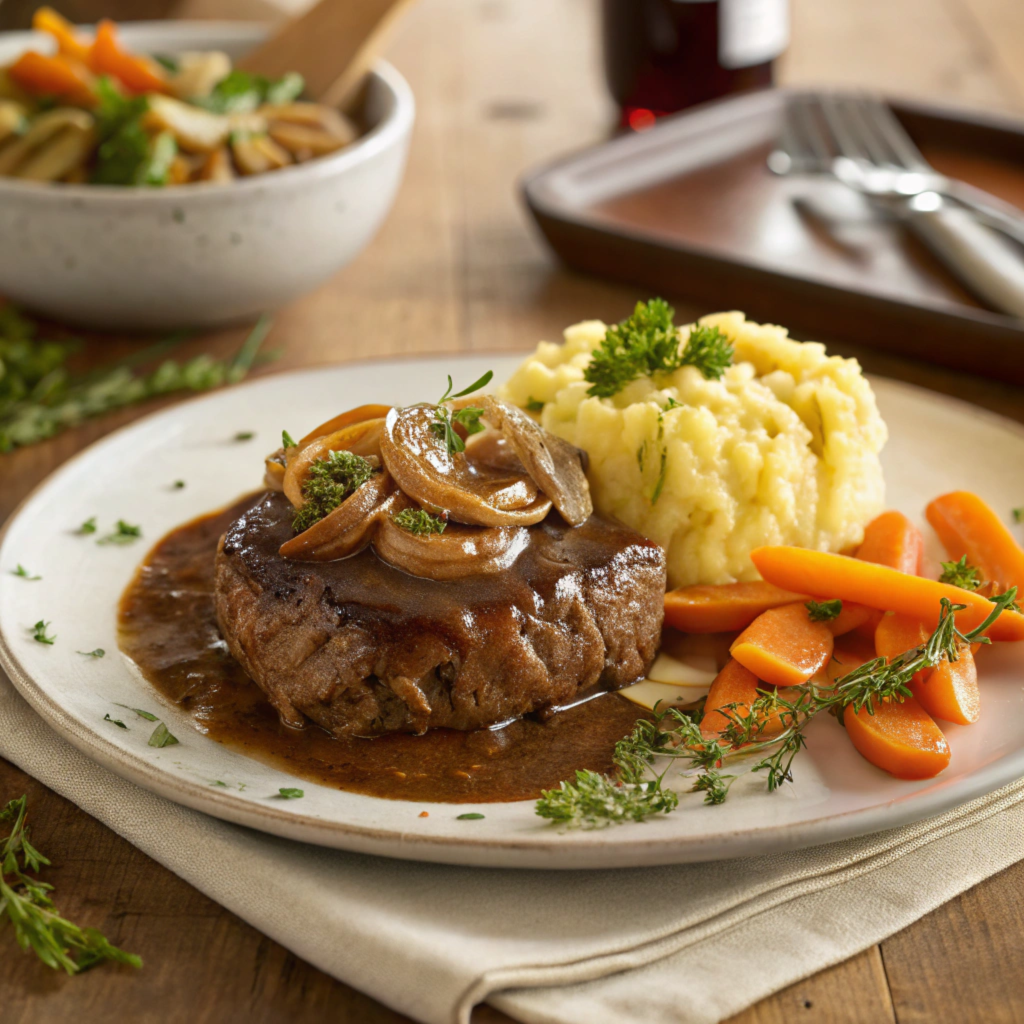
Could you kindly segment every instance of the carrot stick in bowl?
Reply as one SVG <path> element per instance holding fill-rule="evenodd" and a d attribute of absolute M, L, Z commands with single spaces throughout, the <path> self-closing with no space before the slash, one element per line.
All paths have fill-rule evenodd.
<path fill-rule="evenodd" d="M 89 62 L 90 46 L 79 38 L 72 24 L 51 7 L 45 6 L 37 9 L 32 18 L 32 29 L 48 34 L 56 41 L 59 53 L 85 64 Z"/>
<path fill-rule="evenodd" d="M 935 530 L 951 558 L 957 560 L 965 556 L 969 564 L 979 569 L 984 579 L 997 582 L 1005 587 L 1016 586 L 1024 593 L 1024 551 L 993 510 L 978 496 L 970 492 L 960 491 L 940 496 L 926 507 L 926 517 Z"/>
<path fill-rule="evenodd" d="M 840 555 L 789 546 L 765 546 L 752 551 L 751 559 L 764 579 L 782 588 L 851 601 L 884 611 L 893 611 L 918 618 L 934 628 L 938 621 L 943 597 L 967 607 L 956 614 L 957 627 L 964 633 L 980 625 L 995 608 L 992 602 L 978 594 L 950 585 L 903 573 L 885 566 Z M 1024 641 L 1024 614 L 1005 609 L 988 629 L 987 634 L 993 641 Z"/>
<path fill-rule="evenodd" d="M 166 77 L 158 64 L 148 58 L 131 54 L 122 48 L 116 33 L 116 27 L 112 21 L 106 19 L 99 22 L 89 54 L 89 65 L 96 74 L 108 74 L 118 79 L 127 89 L 139 94 L 168 92 Z"/>

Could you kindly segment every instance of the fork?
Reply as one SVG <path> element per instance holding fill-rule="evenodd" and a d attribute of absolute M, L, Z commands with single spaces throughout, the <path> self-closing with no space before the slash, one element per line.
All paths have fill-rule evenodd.
<path fill-rule="evenodd" d="M 810 173 L 830 174 L 854 190 L 873 197 L 899 199 L 932 192 L 953 200 L 973 211 L 979 220 L 1024 244 L 1024 210 L 966 182 L 944 175 L 929 164 L 887 104 L 877 97 L 869 95 L 825 95 L 818 97 L 794 96 L 787 112 L 787 125 L 780 144 L 768 157 L 768 166 L 775 174 Z M 790 117 L 795 120 L 800 131 L 804 133 L 814 155 L 797 160 L 787 142 Z M 840 143 L 841 155 L 831 153 L 813 110 L 816 103 L 831 133 Z"/>
<path fill-rule="evenodd" d="M 826 174 L 863 195 L 872 204 L 894 215 L 939 257 L 967 288 L 991 307 L 1024 320 L 1024 252 L 1007 234 L 1024 242 L 1024 229 L 1020 236 L 1001 225 L 999 234 L 991 228 L 991 212 L 979 213 L 974 195 L 951 195 L 952 182 L 929 167 L 910 140 L 891 130 L 883 132 L 869 106 L 856 97 L 800 93 L 789 96 L 779 140 L 767 163 L 775 174 Z"/>

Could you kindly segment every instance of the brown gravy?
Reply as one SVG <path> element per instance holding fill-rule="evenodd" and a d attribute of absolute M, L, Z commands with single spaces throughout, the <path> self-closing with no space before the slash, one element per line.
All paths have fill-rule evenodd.
<path fill-rule="evenodd" d="M 244 754 L 311 781 L 377 797 L 434 802 L 495 802 L 531 799 L 582 769 L 610 772 L 615 741 L 626 735 L 643 712 L 620 696 L 609 693 L 540 721 L 525 718 L 498 730 L 467 732 L 435 729 L 423 736 L 393 734 L 371 739 L 337 739 L 311 723 L 302 731 L 285 727 L 261 692 L 229 654 L 217 628 L 213 600 L 213 570 L 217 541 L 228 525 L 258 499 L 251 495 L 222 511 L 201 517 L 172 531 L 153 548 L 124 594 L 119 609 L 119 645 L 157 691 L 189 714 L 197 730 Z"/>

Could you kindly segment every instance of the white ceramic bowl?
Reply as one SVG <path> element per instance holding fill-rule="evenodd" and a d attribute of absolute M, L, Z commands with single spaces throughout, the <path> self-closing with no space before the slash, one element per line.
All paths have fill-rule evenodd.
<path fill-rule="evenodd" d="M 414 117 L 414 101 L 407 83 L 394 68 L 381 60 L 374 68 L 365 106 L 366 134 L 345 150 L 299 166 L 226 184 L 200 183 L 165 189 L 28 183 L 0 177 L 0 294 L 34 311 L 65 322 L 98 328 L 159 330 L 230 323 L 274 308 L 312 290 L 353 259 L 373 237 L 391 206 L 402 176 Z M 126 44 L 137 51 L 173 54 L 184 50 L 222 49 L 235 59 L 266 37 L 262 25 L 212 22 L 157 22 L 126 25 L 121 32 Z M 28 32 L 0 34 L 0 64 L 7 64 L 26 48 L 49 48 L 43 36 Z"/>

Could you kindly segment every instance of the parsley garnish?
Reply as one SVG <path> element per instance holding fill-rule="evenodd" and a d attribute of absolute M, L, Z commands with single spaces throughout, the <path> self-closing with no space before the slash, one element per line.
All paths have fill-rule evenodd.
<path fill-rule="evenodd" d="M 171 734 L 164 723 L 160 722 L 148 740 L 148 746 L 160 748 L 180 743 L 177 738 Z"/>
<path fill-rule="evenodd" d="M 958 561 L 945 561 L 940 563 L 943 570 L 938 582 L 956 586 L 966 590 L 973 591 L 977 590 L 981 584 L 980 571 L 976 568 L 967 564 L 966 554 Z"/>
<path fill-rule="evenodd" d="M 417 509 L 407 508 L 391 516 L 393 521 L 398 526 L 417 536 L 424 536 L 432 534 L 442 534 L 449 523 L 446 513 L 435 515 L 422 508 Z"/>
<path fill-rule="evenodd" d="M 484 814 L 477 812 L 467 812 L 457 816 L 456 820 L 480 820 L 485 818 Z"/>
<path fill-rule="evenodd" d="M 33 634 L 32 639 L 42 644 L 53 645 L 55 641 L 56 637 L 47 635 L 47 629 L 51 623 L 40 620 L 32 626 Z"/>
<path fill-rule="evenodd" d="M 141 526 L 130 524 L 120 518 L 116 524 L 113 532 L 97 540 L 97 544 L 101 545 L 114 544 L 122 545 L 134 542 L 142 536 Z"/>
<path fill-rule="evenodd" d="M 489 370 L 476 381 L 458 393 L 452 395 L 453 381 L 448 375 L 448 387 L 437 403 L 435 414 L 435 421 L 432 425 L 433 432 L 443 440 L 449 454 L 465 451 L 465 443 L 454 427 L 455 422 L 462 425 L 467 434 L 471 435 L 484 429 L 480 421 L 484 409 L 476 406 L 467 406 L 453 413 L 446 404 L 450 400 L 466 396 L 486 386 L 493 377 L 493 371 Z"/>
<path fill-rule="evenodd" d="M 331 451 L 326 458 L 317 459 L 310 465 L 307 478 L 301 487 L 305 503 L 296 511 L 293 521 L 294 533 L 301 533 L 332 512 L 351 494 L 370 479 L 378 471 L 367 459 L 346 450 Z"/>
<path fill-rule="evenodd" d="M 699 727 L 703 711 L 684 711 L 673 707 L 638 721 L 631 735 L 617 743 L 613 759 L 618 771 L 615 777 L 579 770 L 574 781 L 563 781 L 558 789 L 543 792 L 534 809 L 538 815 L 569 827 L 593 828 L 630 820 L 641 821 L 655 814 L 672 812 L 678 804 L 678 795 L 662 785 L 673 760 L 679 759 L 696 772 L 691 790 L 703 792 L 705 804 L 723 803 L 736 776 L 721 771 L 727 760 L 762 752 L 766 753 L 749 771 L 766 773 L 769 793 L 792 779 L 793 760 L 806 745 L 804 731 L 808 723 L 823 711 L 841 716 L 845 708 L 872 713 L 877 701 L 903 700 L 913 695 L 908 685 L 917 673 L 944 660 L 956 661 L 963 646 L 991 641 L 983 634 L 1006 608 L 1013 607 L 1016 587 L 991 599 L 995 608 L 978 627 L 964 635 L 956 627 L 954 613 L 967 607 L 942 598 L 939 624 L 926 642 L 890 660 L 875 657 L 825 688 L 810 682 L 791 689 L 787 700 L 776 689 L 762 690 L 748 708 L 735 702 L 719 709 L 729 722 L 718 737 L 705 737 Z M 777 714 L 785 730 L 774 738 L 763 735 L 766 724 Z M 667 760 L 659 774 L 654 766 L 659 757 Z"/>
<path fill-rule="evenodd" d="M 128 728 L 123 721 L 116 719 L 112 718 L 109 713 L 104 715 L 104 721 L 109 722 L 115 725 L 124 730 L 127 730 Z"/>
<path fill-rule="evenodd" d="M 97 532 L 96 517 L 93 516 L 83 522 L 76 532 L 79 534 L 84 535 L 92 534 Z"/>
<path fill-rule="evenodd" d="M 286 449 L 292 447 L 297 447 L 297 444 L 287 430 L 282 430 L 282 447 Z"/>
<path fill-rule="evenodd" d="M 265 103 L 278 104 L 291 102 L 301 96 L 305 84 L 301 75 L 293 72 L 274 80 L 237 69 L 232 71 L 214 87 L 209 95 L 192 101 L 212 112 L 222 114 L 250 112 Z"/>
<path fill-rule="evenodd" d="M 11 571 L 12 575 L 31 581 L 37 581 L 43 578 L 39 575 L 33 575 L 19 563 L 16 569 Z"/>
<path fill-rule="evenodd" d="M 295 799 L 304 797 L 304 792 L 302 789 L 292 788 L 280 788 L 277 795 L 281 798 L 286 799 Z"/>
<path fill-rule="evenodd" d="M 812 600 L 805 603 L 810 621 L 815 622 L 828 622 L 837 618 L 842 611 L 843 603 L 841 599 L 836 599 L 820 602 Z"/>
<path fill-rule="evenodd" d="M 141 968 L 141 959 L 114 946 L 96 929 L 79 927 L 59 915 L 50 896 L 53 886 L 33 876 L 51 862 L 30 843 L 26 817 L 27 799 L 23 796 L 9 802 L 0 813 L 0 822 L 11 822 L 11 832 L 0 843 L 0 921 L 6 916 L 12 926 L 15 940 L 22 951 L 32 950 L 48 967 L 63 969 L 71 976 L 109 959 Z"/>
<path fill-rule="evenodd" d="M 732 362 L 733 348 L 727 337 L 717 328 L 698 325 L 691 329 L 685 346 L 681 351 L 679 333 L 673 322 L 675 310 L 661 299 L 652 299 L 646 304 L 638 302 L 633 314 L 617 325 L 608 328 L 600 347 L 593 354 L 583 378 L 591 384 L 587 394 L 599 397 L 612 397 L 638 377 L 672 372 L 684 365 L 693 365 L 708 379 L 719 379 Z"/>
<path fill-rule="evenodd" d="M 105 657 L 105 649 L 97 648 L 91 651 L 75 651 L 79 654 L 88 657 L 99 659 Z"/>

